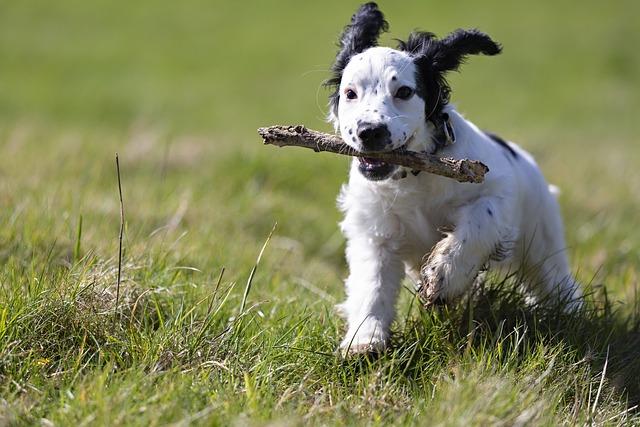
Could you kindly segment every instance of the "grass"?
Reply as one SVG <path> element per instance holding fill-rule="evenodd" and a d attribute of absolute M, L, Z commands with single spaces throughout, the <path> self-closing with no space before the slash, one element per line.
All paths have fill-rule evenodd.
<path fill-rule="evenodd" d="M 636 225 L 640 201 L 639 97 L 640 59 L 636 54 L 638 2 L 583 2 L 581 6 L 545 1 L 526 6 L 495 1 L 432 5 L 380 4 L 390 20 L 392 33 L 385 42 L 419 27 L 441 34 L 458 27 L 478 26 L 504 44 L 500 57 L 474 59 L 451 78 L 456 104 L 479 125 L 515 140 L 534 153 L 549 180 L 563 188 L 561 200 L 573 269 L 590 292 L 586 310 L 573 316 L 562 315 L 555 307 L 527 307 L 512 282 L 493 277 L 461 304 L 429 312 L 419 309 L 410 291 L 402 292 L 392 350 L 375 360 L 341 360 L 334 352 L 345 326 L 332 309 L 343 297 L 342 280 L 346 273 L 334 199 L 347 171 L 347 161 L 333 156 L 261 147 L 254 129 L 264 124 L 300 122 L 322 130 L 326 92 L 320 86 L 335 50 L 332 43 L 357 4 L 334 1 L 320 4 L 245 2 L 119 2 L 62 0 L 54 3 L 12 2 L 0 5 L 0 421 L 10 425 L 318 424 L 547 425 L 569 424 L 640 425 L 640 368 L 637 284 L 640 259 L 640 233 Z M 126 219 L 123 272 L 118 307 L 115 303 L 120 216 L 114 153 L 119 152 Z M 256 260 L 276 221 L 277 226 L 257 266 Z"/>

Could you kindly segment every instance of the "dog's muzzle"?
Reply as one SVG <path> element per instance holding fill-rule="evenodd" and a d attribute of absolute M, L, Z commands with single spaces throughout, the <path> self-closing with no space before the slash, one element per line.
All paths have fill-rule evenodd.
<path fill-rule="evenodd" d="M 391 146 L 391 134 L 386 124 L 379 124 L 362 122 L 358 124 L 357 135 L 361 141 L 363 153 L 384 151 Z M 359 158 L 359 171 L 365 178 L 375 181 L 386 179 L 397 169 L 396 165 L 389 164 L 377 159 L 365 157 Z"/>
<path fill-rule="evenodd" d="M 364 152 L 371 151 L 384 151 L 391 143 L 391 134 L 386 124 L 380 124 L 364 122 L 358 123 L 357 131 L 357 135 L 361 142 Z"/>

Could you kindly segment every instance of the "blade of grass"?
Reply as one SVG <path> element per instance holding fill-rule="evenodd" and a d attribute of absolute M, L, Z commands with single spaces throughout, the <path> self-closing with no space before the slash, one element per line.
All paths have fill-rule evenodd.
<path fill-rule="evenodd" d="M 74 250 L 74 254 L 73 256 L 74 262 L 78 262 L 81 256 L 81 243 L 82 233 L 83 221 L 83 217 L 84 216 L 80 215 L 77 230 L 76 238 L 76 242 Z"/>
<path fill-rule="evenodd" d="M 122 194 L 121 179 L 119 161 L 118 152 L 115 156 L 116 166 L 117 178 L 119 194 L 120 208 L 120 224 L 119 235 L 118 264 L 117 275 L 116 292 L 116 296 L 114 310 L 114 322 L 116 316 L 119 303 L 119 298 L 121 281 L 122 259 L 122 245 L 124 226 L 124 207 Z"/>
<path fill-rule="evenodd" d="M 245 289 L 240 307 L 240 314 L 244 311 L 249 293 L 252 286 L 253 279 L 264 252 L 277 226 L 277 221 L 273 227 L 263 245 L 259 253 L 255 263 L 250 273 Z"/>

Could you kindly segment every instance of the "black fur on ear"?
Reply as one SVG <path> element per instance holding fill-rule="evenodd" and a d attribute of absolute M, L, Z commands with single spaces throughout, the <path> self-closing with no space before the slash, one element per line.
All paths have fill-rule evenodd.
<path fill-rule="evenodd" d="M 345 27 L 340 38 L 339 45 L 340 49 L 332 67 L 333 76 L 325 82 L 325 85 L 334 89 L 333 93 L 330 96 L 331 109 L 337 109 L 339 96 L 338 91 L 343 71 L 352 56 L 362 52 L 371 47 L 376 46 L 379 35 L 383 32 L 388 30 L 388 24 L 375 2 L 369 2 L 361 6 L 354 14 L 351 19 L 351 23 Z"/>
<path fill-rule="evenodd" d="M 495 55 L 501 52 L 501 46 L 495 42 L 486 34 L 475 29 L 467 30 L 458 29 L 442 39 L 437 39 L 433 33 L 425 32 L 415 32 L 411 34 L 406 42 L 400 41 L 399 49 L 406 51 L 414 56 L 417 69 L 418 94 L 425 100 L 425 109 L 427 119 L 441 112 L 442 108 L 449 102 L 451 89 L 444 75 L 449 71 L 457 71 L 468 55 L 476 54 Z"/>
<path fill-rule="evenodd" d="M 501 46 L 495 42 L 486 34 L 476 29 L 466 30 L 458 29 L 447 36 L 439 42 L 439 48 L 434 52 L 433 63 L 436 70 L 444 72 L 449 71 L 456 71 L 464 61 L 468 55 L 475 55 L 479 54 L 490 55 L 495 55 L 501 53 Z"/>

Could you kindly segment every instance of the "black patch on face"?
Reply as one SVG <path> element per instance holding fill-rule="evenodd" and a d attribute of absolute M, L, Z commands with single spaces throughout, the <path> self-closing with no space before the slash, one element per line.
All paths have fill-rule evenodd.
<path fill-rule="evenodd" d="M 514 159 L 518 159 L 518 155 L 515 151 L 506 141 L 496 134 L 486 131 L 484 131 L 485 135 L 486 135 L 492 140 L 510 153 L 510 154 Z"/>
<path fill-rule="evenodd" d="M 493 216 L 493 213 L 491 209 L 487 208 L 487 212 L 489 216 Z"/>
<path fill-rule="evenodd" d="M 407 52 L 413 56 L 416 67 L 416 79 L 417 85 L 416 92 L 425 102 L 425 113 L 427 120 L 440 115 L 445 105 L 449 102 L 451 89 L 445 77 L 447 72 L 456 71 L 468 55 L 475 54 L 495 55 L 501 52 L 501 47 L 487 35 L 477 30 L 460 30 L 455 31 L 442 39 L 437 39 L 434 33 L 426 32 L 415 32 L 411 34 L 406 42 L 401 41 L 398 48 Z"/>

